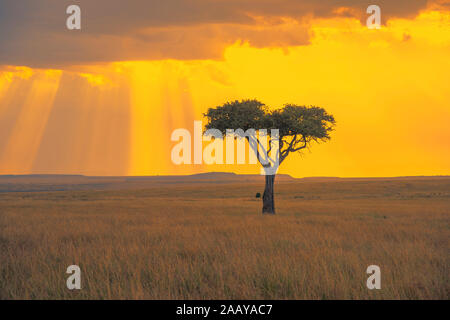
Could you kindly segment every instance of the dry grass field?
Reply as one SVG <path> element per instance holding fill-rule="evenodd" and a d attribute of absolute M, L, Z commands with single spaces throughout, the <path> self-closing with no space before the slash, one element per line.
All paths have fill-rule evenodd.
<path fill-rule="evenodd" d="M 80 178 L 66 178 L 72 182 L 44 179 L 38 183 L 21 179 L 0 179 L 0 299 L 449 299 L 450 178 L 346 179 L 280 179 L 275 185 L 277 216 L 260 215 L 261 203 L 254 195 L 263 190 L 263 177 L 245 179 L 182 181 L 164 181 L 136 180 L 125 182 L 112 179 L 92 179 L 87 182 Z M 66 268 L 73 264 L 79 265 L 82 272 L 82 290 L 69 291 L 66 287 Z M 381 290 L 368 290 L 366 286 L 366 269 L 371 263 L 381 267 Z"/>

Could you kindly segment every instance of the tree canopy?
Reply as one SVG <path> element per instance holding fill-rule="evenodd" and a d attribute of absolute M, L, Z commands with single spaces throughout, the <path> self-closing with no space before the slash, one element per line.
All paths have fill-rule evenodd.
<path fill-rule="evenodd" d="M 290 153 L 301 151 L 306 148 L 313 142 L 317 142 L 329 140 L 331 131 L 333 131 L 335 124 L 335 120 L 333 116 L 327 113 L 325 109 L 314 106 L 301 106 L 293 104 L 287 104 L 283 107 L 279 109 L 271 110 L 264 104 L 257 100 L 238 100 L 213 108 L 209 108 L 204 115 L 207 119 L 206 130 L 211 129 L 216 129 L 221 131 L 225 135 L 227 129 L 241 129 L 245 131 L 249 129 L 267 129 L 270 137 L 270 129 L 279 129 L 279 155 L 277 155 L 280 164 L 285 160 Z"/>

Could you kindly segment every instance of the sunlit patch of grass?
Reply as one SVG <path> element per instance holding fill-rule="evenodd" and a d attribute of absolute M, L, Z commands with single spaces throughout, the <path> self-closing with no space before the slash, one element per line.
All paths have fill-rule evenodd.
<path fill-rule="evenodd" d="M 382 182 L 293 182 L 276 184 L 277 216 L 260 215 L 261 203 L 253 200 L 256 192 L 261 192 L 261 184 L 173 185 L 135 189 L 87 192 L 75 191 L 31 193 L 7 193 L 0 195 L 0 299 L 245 299 L 448 299 L 449 288 L 448 269 L 449 263 L 448 248 L 450 212 L 450 198 L 442 196 L 449 190 L 449 180 L 419 181 L 389 183 L 389 197 L 385 191 L 387 185 Z M 71 292 L 66 287 L 66 267 L 77 263 L 82 269 L 82 290 Z M 370 291 L 366 286 L 366 267 L 372 264 L 380 265 L 382 273 L 382 289 Z M 431 197 L 416 196 L 424 193 Z"/>

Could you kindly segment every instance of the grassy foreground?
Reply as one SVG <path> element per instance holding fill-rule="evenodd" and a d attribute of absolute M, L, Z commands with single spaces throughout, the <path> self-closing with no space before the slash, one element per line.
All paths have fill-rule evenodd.
<path fill-rule="evenodd" d="M 335 180 L 298 180 L 275 183 L 277 216 L 260 215 L 261 203 L 254 196 L 264 188 L 262 182 L 246 182 L 145 185 L 134 189 L 90 191 L 28 192 L 0 193 L 0 299 L 270 299 L 449 299 L 450 178 L 419 178 L 415 179 Z M 66 288 L 66 268 L 73 264 L 80 265 L 82 272 L 82 290 L 72 292 Z M 368 290 L 366 286 L 366 269 L 371 263 L 380 266 L 382 290 Z"/>

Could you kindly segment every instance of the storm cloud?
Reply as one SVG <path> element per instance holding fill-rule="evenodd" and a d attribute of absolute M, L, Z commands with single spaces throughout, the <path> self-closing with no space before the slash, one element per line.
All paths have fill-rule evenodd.
<path fill-rule="evenodd" d="M 245 41 L 256 47 L 278 47 L 309 44 L 309 19 L 313 17 L 354 16 L 362 21 L 366 15 L 365 11 L 369 4 L 377 4 L 381 7 L 384 21 L 393 17 L 412 17 L 427 6 L 427 0 L 368 1 L 354 0 L 320 0 L 202 0 L 133 0 L 129 1 L 115 0 L 60 0 L 2 0 L 0 4 L 0 65 L 24 65 L 34 67 L 58 68 L 78 64 L 128 60 L 184 59 L 220 59 L 224 47 L 238 41 Z M 82 12 L 82 30 L 67 30 L 66 25 L 66 8 L 72 4 L 80 5 Z"/>

